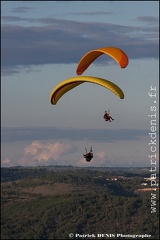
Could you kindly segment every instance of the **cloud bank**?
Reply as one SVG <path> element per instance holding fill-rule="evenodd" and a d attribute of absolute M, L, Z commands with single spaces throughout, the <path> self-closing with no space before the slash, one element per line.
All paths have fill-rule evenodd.
<path fill-rule="evenodd" d="M 108 23 L 97 23 L 62 20 L 51 18 L 36 19 L 32 18 L 24 18 L 12 16 L 2 16 L 1 41 L 1 54 L 2 74 L 11 74 L 20 71 L 22 66 L 28 68 L 33 65 L 50 64 L 62 63 L 66 64 L 77 63 L 83 55 L 90 50 L 101 47 L 110 46 L 110 42 L 114 46 L 118 47 L 125 51 L 130 59 L 154 58 L 158 58 L 158 22 L 157 18 L 149 17 L 142 17 L 136 20 L 147 23 L 145 27 L 125 26 Z M 28 22 L 27 26 L 20 25 L 23 22 Z M 28 25 L 32 22 L 32 26 Z M 37 22 L 41 26 L 37 26 Z M 110 61 L 109 57 L 106 61 Z M 16 24 L 17 20 L 19 24 Z"/>
<path fill-rule="evenodd" d="M 102 150 L 100 151 L 94 152 L 94 157 L 90 163 L 86 162 L 86 161 L 83 157 L 82 153 L 78 153 L 78 151 L 77 147 L 75 147 L 74 143 L 54 142 L 48 142 L 44 143 L 38 140 L 33 140 L 28 146 L 24 147 L 22 154 L 17 158 L 16 159 L 11 157 L 9 158 L 2 158 L 1 165 L 3 167 L 24 166 L 24 167 L 29 166 L 38 166 L 61 165 L 70 165 L 78 167 L 92 167 L 90 166 L 99 167 L 108 167 L 127 166 L 128 164 L 125 160 L 124 158 L 120 157 L 113 156 L 109 156 L 106 152 Z M 75 153 L 76 153 L 76 157 L 74 158 L 71 156 Z"/>
<path fill-rule="evenodd" d="M 62 156 L 76 151 L 75 147 L 69 144 L 60 142 L 55 142 L 49 143 L 51 142 L 43 143 L 38 140 L 34 140 L 31 144 L 24 148 L 23 153 L 23 154 L 20 158 L 15 160 L 7 158 L 3 159 L 2 160 L 2 166 L 8 167 L 17 165 L 24 166 L 33 166 L 44 165 L 42 166 L 51 165 L 57 165 L 64 164 L 61 159 Z"/>
<path fill-rule="evenodd" d="M 149 163 L 146 161 L 147 153 L 143 153 L 147 150 L 147 144 L 146 139 L 148 135 L 148 131 L 144 130 L 128 129 L 88 129 L 67 129 L 69 128 L 60 129 L 52 127 L 41 128 L 2 128 L 2 145 L 5 147 L 2 159 L 2 165 L 7 167 L 12 166 L 37 166 L 41 165 L 45 166 L 50 165 L 71 165 L 80 167 L 87 166 L 107 167 L 128 166 L 144 166 Z M 88 164 L 83 157 L 84 146 L 91 146 L 94 145 L 94 157 L 90 163 Z M 11 146 L 11 152 L 7 152 L 7 146 Z M 13 146 L 16 154 L 12 157 Z M 126 147 L 121 151 L 122 144 L 125 144 Z M 144 151 L 139 146 L 140 143 Z M 115 147 L 116 151 L 112 151 Z M 143 140 L 145 141 L 142 145 Z"/>
<path fill-rule="evenodd" d="M 113 159 L 110 159 L 104 151 L 99 151 L 96 153 L 95 151 L 94 157 L 91 163 L 88 164 L 84 158 L 71 160 L 65 160 L 68 159 L 67 155 L 77 152 L 77 148 L 71 144 L 60 142 L 52 142 L 43 143 L 39 140 L 35 140 L 30 144 L 23 149 L 23 153 L 21 157 L 18 159 L 12 159 L 6 158 L 2 159 L 2 167 L 23 166 L 38 166 L 59 165 L 66 165 L 71 164 L 71 165 L 79 167 L 92 166 L 104 167 L 105 166 L 116 165 L 117 163 L 118 162 L 114 163 Z"/>

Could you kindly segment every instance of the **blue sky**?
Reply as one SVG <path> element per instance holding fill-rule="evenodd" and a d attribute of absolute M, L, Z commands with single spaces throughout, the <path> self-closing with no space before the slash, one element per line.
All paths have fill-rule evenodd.
<path fill-rule="evenodd" d="M 30 166 L 57 164 L 62 165 L 84 166 L 117 167 L 150 166 L 150 135 L 151 121 L 154 117 L 156 125 L 156 156 L 157 166 L 159 161 L 158 148 L 158 136 L 159 108 L 158 104 L 159 94 L 158 90 L 159 84 L 159 2 L 155 1 L 1 1 L 1 31 L 2 35 L 1 54 L 1 145 L 2 152 L 1 157 L 2 166 L 13 166 L 17 165 Z M 79 61 L 84 54 L 90 50 L 109 46 L 113 46 L 121 49 L 128 55 L 129 63 L 125 69 L 121 69 L 118 64 L 107 55 L 99 57 L 82 75 L 106 78 L 116 84 L 124 91 L 125 97 L 122 101 L 102 87 L 89 83 L 85 83 L 72 90 L 63 96 L 55 106 L 51 105 L 49 97 L 52 90 L 59 82 L 76 75 L 76 68 Z M 93 147 L 94 159 L 89 163 L 85 162 L 83 155 L 85 147 L 89 148 Z M 110 123 L 103 121 L 103 114 L 108 108 L 115 120 Z M 155 97 L 149 97 L 148 92 L 156 93 Z"/>

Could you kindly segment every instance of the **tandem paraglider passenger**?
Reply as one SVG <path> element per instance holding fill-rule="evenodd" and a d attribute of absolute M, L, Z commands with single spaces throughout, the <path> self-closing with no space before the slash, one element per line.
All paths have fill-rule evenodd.
<path fill-rule="evenodd" d="M 83 155 L 87 162 L 90 162 L 93 157 L 93 153 L 92 148 L 91 146 L 90 150 L 91 151 L 87 153 L 87 148 L 85 148 L 86 150 L 86 154 L 83 154 Z"/>
<path fill-rule="evenodd" d="M 105 120 L 106 121 L 110 121 L 111 123 L 111 120 L 115 120 L 110 116 L 109 111 L 108 109 L 108 113 L 106 110 L 103 117 Z"/>

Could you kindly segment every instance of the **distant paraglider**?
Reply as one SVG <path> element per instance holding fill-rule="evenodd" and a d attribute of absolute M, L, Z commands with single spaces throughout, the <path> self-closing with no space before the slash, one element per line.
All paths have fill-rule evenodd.
<path fill-rule="evenodd" d="M 81 75 L 91 64 L 93 61 L 103 54 L 106 54 L 113 58 L 120 66 L 121 68 L 125 68 L 128 64 L 128 58 L 126 54 L 120 49 L 115 47 L 103 47 L 105 48 L 101 48 L 93 50 L 92 50 L 86 53 L 80 60 L 77 66 L 77 67 L 76 71 L 77 75 Z"/>
<path fill-rule="evenodd" d="M 91 152 L 87 152 L 87 148 L 85 148 L 86 152 L 86 154 L 83 154 L 83 155 L 87 162 L 90 162 L 93 157 L 93 153 L 92 148 L 91 146 L 90 151 Z"/>
<path fill-rule="evenodd" d="M 112 120 L 113 122 L 114 118 L 113 120 L 112 115 L 111 117 L 108 109 L 108 113 L 106 110 L 103 117 L 105 120 L 106 121 L 112 122 L 110 121 Z"/>

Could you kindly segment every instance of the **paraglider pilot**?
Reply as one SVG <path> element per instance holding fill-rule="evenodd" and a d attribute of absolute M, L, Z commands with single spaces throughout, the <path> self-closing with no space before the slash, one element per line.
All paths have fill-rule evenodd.
<path fill-rule="evenodd" d="M 111 120 L 115 120 L 110 116 L 109 111 L 108 109 L 108 114 L 106 110 L 103 117 L 105 120 L 106 121 L 110 121 L 111 123 Z"/>
<path fill-rule="evenodd" d="M 90 150 L 91 151 L 87 153 L 87 149 L 85 148 L 86 150 L 86 154 L 83 154 L 83 155 L 87 162 L 90 162 L 93 157 L 93 153 L 92 148 L 91 146 Z"/>

